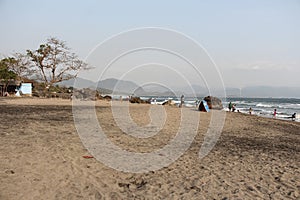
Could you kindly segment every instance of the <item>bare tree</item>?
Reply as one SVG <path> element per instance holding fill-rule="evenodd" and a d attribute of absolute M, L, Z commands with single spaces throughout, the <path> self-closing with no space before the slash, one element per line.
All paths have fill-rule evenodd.
<path fill-rule="evenodd" d="M 34 64 L 34 68 L 37 73 L 35 74 L 37 79 L 44 82 L 46 86 L 53 86 L 53 84 L 57 83 L 77 77 L 80 70 L 87 70 L 91 68 L 88 64 L 79 59 L 78 56 L 70 52 L 70 49 L 66 46 L 65 42 L 53 37 L 48 39 L 46 44 L 41 44 L 37 50 L 33 51 L 27 49 L 27 54 L 31 59 Z"/>

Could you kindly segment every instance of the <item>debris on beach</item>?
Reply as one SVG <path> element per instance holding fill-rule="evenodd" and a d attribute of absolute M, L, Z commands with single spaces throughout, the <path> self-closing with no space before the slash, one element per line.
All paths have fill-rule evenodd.
<path fill-rule="evenodd" d="M 85 155 L 81 157 L 88 159 L 90 158 L 94 158 L 94 157 L 89 155 Z"/>

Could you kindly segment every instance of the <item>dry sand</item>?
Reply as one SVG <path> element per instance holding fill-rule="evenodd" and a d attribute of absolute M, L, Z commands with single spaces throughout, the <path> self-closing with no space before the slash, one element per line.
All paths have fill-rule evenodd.
<path fill-rule="evenodd" d="M 227 113 L 225 125 L 221 136 L 213 150 L 203 159 L 199 159 L 198 154 L 200 148 L 210 120 L 211 113 L 200 113 L 200 127 L 192 145 L 185 154 L 169 166 L 156 171 L 138 174 L 121 172 L 108 167 L 93 158 L 85 159 L 83 155 L 90 155 L 81 142 L 75 128 L 73 120 L 71 102 L 67 100 L 45 99 L 10 99 L 0 98 L 0 121 L 0 199 L 137 199 L 299 199 L 300 181 L 300 124 L 295 122 L 264 118 L 237 113 Z M 165 125 L 161 132 L 153 137 L 145 139 L 135 139 L 125 134 L 118 128 L 113 119 L 109 102 L 102 101 L 97 103 L 97 113 L 99 120 L 109 139 L 122 148 L 130 151 L 149 152 L 164 146 L 175 135 L 180 119 L 180 108 L 165 106 L 167 117 Z M 146 125 L 150 120 L 147 114 L 151 105 L 130 105 L 130 114 L 137 124 Z M 184 108 L 191 112 L 198 112 L 190 108 Z M 126 105 L 125 101 L 118 106 Z"/>

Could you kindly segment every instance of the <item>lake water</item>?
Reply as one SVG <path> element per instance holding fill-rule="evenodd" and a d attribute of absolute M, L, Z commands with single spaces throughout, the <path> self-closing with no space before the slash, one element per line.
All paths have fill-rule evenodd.
<path fill-rule="evenodd" d="M 236 104 L 236 111 L 244 113 L 249 113 L 249 108 L 252 107 L 252 114 L 253 114 L 265 117 L 273 117 L 274 109 L 278 110 L 276 118 L 287 120 L 292 120 L 288 117 L 291 117 L 293 113 L 296 113 L 296 121 L 300 121 L 300 99 L 292 98 L 227 98 L 222 100 L 224 110 L 228 110 L 228 106 L 229 102 Z M 152 104 L 161 104 L 171 98 L 178 106 L 180 102 L 180 98 L 168 97 L 152 97 Z M 190 98 L 186 97 L 184 104 L 187 107 L 196 107 L 197 103 L 195 102 L 204 98 L 195 99 L 197 98 Z M 151 97 L 141 97 L 144 99 L 148 99 Z"/>
<path fill-rule="evenodd" d="M 297 115 L 296 121 L 300 121 L 300 99 L 290 98 L 227 98 L 226 101 L 223 101 L 224 108 L 226 108 L 227 109 L 229 102 L 236 104 L 236 108 L 241 112 L 245 113 L 249 113 L 249 108 L 251 107 L 253 111 L 253 115 L 254 114 L 266 117 L 273 117 L 274 109 L 278 110 L 277 111 L 277 116 L 275 117 L 282 119 L 288 119 L 288 117 L 291 117 L 293 113 L 296 113 Z"/>

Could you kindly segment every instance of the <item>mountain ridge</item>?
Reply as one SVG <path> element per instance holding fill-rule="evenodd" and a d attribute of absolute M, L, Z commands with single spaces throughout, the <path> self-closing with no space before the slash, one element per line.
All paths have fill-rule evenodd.
<path fill-rule="evenodd" d="M 177 96 L 174 94 L 183 94 L 187 96 L 191 95 L 195 92 L 197 96 L 205 96 L 209 95 L 208 89 L 202 86 L 195 84 L 190 86 L 176 87 L 172 88 L 173 91 L 166 89 L 168 88 L 150 87 L 142 87 L 132 81 L 126 80 L 119 80 L 115 78 L 110 78 L 102 80 L 95 82 L 85 79 L 81 78 L 76 78 L 76 83 L 77 88 L 88 88 L 97 89 L 105 91 L 110 91 L 115 94 L 122 94 L 144 96 Z M 300 98 L 300 87 L 274 86 L 248 86 L 243 88 L 227 87 L 225 90 L 227 97 L 250 97 L 267 98 L 271 97 L 276 98 Z M 74 87 L 75 79 L 70 79 L 72 80 L 64 81 L 58 85 L 65 85 L 63 86 Z M 213 89 L 211 93 L 216 96 L 225 94 L 224 93 L 223 89 Z"/>

